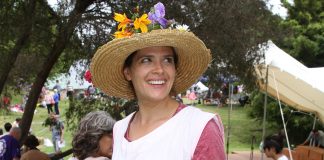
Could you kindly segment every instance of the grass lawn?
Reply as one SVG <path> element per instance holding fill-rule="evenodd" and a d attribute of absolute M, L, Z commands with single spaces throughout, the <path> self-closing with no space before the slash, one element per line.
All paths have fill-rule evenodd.
<path fill-rule="evenodd" d="M 261 140 L 262 132 L 253 132 L 250 130 L 257 129 L 261 129 L 261 125 L 255 122 L 251 119 L 247 117 L 246 113 L 246 109 L 237 105 L 233 105 L 231 113 L 231 117 L 230 124 L 231 124 L 229 144 L 229 151 L 247 150 L 251 150 L 251 140 L 253 133 L 256 137 L 256 144 L 254 144 L 254 148 L 257 149 Z M 49 131 L 49 127 L 44 127 L 42 124 L 47 117 L 47 110 L 44 108 L 36 108 L 34 118 L 32 124 L 32 133 L 38 137 L 43 139 L 47 138 L 51 141 L 51 132 Z M 224 125 L 225 131 L 225 139 L 227 142 L 227 130 L 229 122 L 228 118 L 229 108 L 228 106 L 219 107 L 213 106 L 205 106 L 200 104 L 195 107 L 213 113 L 218 113 L 221 117 Z M 0 116 L 0 127 L 3 128 L 4 123 L 8 122 L 12 123 L 17 117 L 22 117 L 22 113 L 11 112 L 8 114 L 1 111 Z M 62 149 L 64 151 L 70 148 L 72 139 L 72 133 L 67 129 L 65 129 L 64 138 L 66 142 L 66 146 Z M 65 111 L 68 107 L 68 100 L 62 100 L 59 105 L 61 114 L 62 115 L 61 120 L 65 121 Z M 54 151 L 53 147 L 47 147 L 41 144 L 38 148 L 42 151 L 48 153 L 53 153 Z M 225 145 L 226 148 L 226 142 Z"/>
<path fill-rule="evenodd" d="M 252 136 L 255 136 L 255 140 L 254 143 L 253 148 L 258 150 L 262 137 L 262 132 L 260 131 L 252 131 L 255 130 L 262 129 L 262 125 L 247 116 L 247 108 L 242 107 L 239 105 L 232 105 L 232 110 L 230 116 L 230 121 L 229 118 L 229 111 L 230 107 L 225 105 L 225 106 L 220 107 L 213 105 L 203 105 L 199 104 L 194 106 L 208 112 L 215 113 L 219 114 L 222 120 L 224 126 L 225 136 L 225 149 L 226 147 L 228 138 L 228 125 L 230 124 L 231 125 L 229 137 L 229 152 L 236 151 L 244 151 L 251 150 L 251 146 Z M 184 100 L 184 104 L 188 101 Z"/>

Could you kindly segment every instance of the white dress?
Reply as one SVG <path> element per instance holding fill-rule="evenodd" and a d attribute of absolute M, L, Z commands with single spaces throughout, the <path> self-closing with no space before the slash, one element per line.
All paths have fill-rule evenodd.
<path fill-rule="evenodd" d="M 284 155 L 283 155 L 276 160 L 290 160 Z"/>
<path fill-rule="evenodd" d="M 210 113 L 204 112 L 199 109 L 188 106 L 184 108 L 179 112 L 163 124 L 151 132 L 144 136 L 136 140 L 129 142 L 124 136 L 126 131 L 128 127 L 129 122 L 134 113 L 133 113 L 124 119 L 119 121 L 115 124 L 113 133 L 114 139 L 114 148 L 112 160 L 117 160 L 184 160 L 190 160 L 193 156 L 196 146 L 199 140 L 200 136 L 208 121 L 212 119 L 215 115 Z"/>

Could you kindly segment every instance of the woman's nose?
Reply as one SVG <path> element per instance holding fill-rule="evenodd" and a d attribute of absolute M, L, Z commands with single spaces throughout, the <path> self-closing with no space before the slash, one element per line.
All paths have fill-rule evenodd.
<path fill-rule="evenodd" d="M 163 63 L 159 62 L 155 62 L 154 65 L 154 72 L 157 73 L 162 73 L 163 71 Z"/>

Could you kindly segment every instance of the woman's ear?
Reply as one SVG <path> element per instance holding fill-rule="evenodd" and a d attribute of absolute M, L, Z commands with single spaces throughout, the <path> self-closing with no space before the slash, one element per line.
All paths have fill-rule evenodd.
<path fill-rule="evenodd" d="M 129 68 L 124 68 L 123 72 L 124 74 L 125 79 L 129 81 L 131 81 L 131 77 Z"/>

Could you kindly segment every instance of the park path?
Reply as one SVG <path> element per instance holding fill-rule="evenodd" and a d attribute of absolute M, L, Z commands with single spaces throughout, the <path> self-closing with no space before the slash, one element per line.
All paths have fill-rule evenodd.
<path fill-rule="evenodd" d="M 253 154 L 253 159 L 251 157 L 251 151 L 235 151 L 230 154 L 229 153 L 228 160 L 262 160 L 261 159 L 261 153 L 258 151 L 254 151 Z M 264 154 L 263 156 L 263 160 L 273 160 L 269 158 L 267 158 Z"/>

